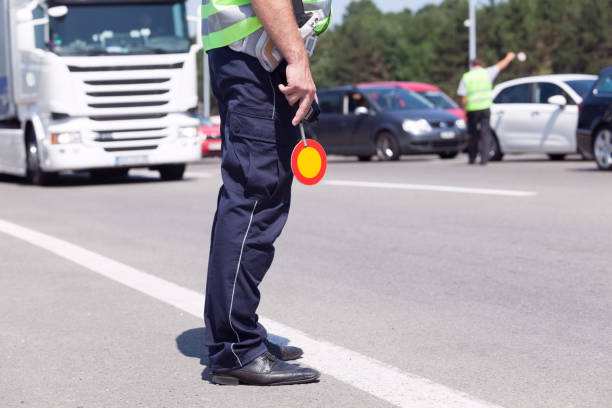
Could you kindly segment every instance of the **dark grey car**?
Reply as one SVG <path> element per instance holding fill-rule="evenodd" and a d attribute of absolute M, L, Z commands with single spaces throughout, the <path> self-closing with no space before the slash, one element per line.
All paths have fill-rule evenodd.
<path fill-rule="evenodd" d="M 361 160 L 370 160 L 374 154 L 381 160 L 397 160 L 403 154 L 437 154 L 442 158 L 452 158 L 465 148 L 467 143 L 465 122 L 442 110 L 437 109 L 428 101 L 414 92 L 400 88 L 378 87 L 357 87 L 347 86 L 319 90 L 318 95 L 321 112 L 318 122 L 306 126 L 306 133 L 320 142 L 328 154 L 355 155 Z"/>

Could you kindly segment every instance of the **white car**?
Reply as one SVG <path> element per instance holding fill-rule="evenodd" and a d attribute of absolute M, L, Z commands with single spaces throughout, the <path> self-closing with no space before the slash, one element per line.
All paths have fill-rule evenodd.
<path fill-rule="evenodd" d="M 591 88 L 597 77 L 593 75 L 565 74 L 527 77 L 504 82 L 495 87 L 493 93 L 494 103 L 491 109 L 491 126 L 494 138 L 491 150 L 491 160 L 499 160 L 507 153 L 546 153 L 553 160 L 561 160 L 568 154 L 577 153 L 576 131 L 580 104 L 584 96 Z"/>

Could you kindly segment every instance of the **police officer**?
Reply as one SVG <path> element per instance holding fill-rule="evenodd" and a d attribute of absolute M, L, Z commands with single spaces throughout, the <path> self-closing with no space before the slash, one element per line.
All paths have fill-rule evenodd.
<path fill-rule="evenodd" d="M 221 169 L 223 184 L 219 192 L 216 212 L 212 229 L 204 314 L 206 329 L 205 342 L 208 347 L 213 382 L 219 384 L 234 384 L 273 385 L 313 382 L 321 375 L 318 371 L 283 362 L 302 356 L 302 349 L 272 344 L 266 340 L 266 330 L 258 321 L 256 311 L 260 298 L 258 286 L 273 261 L 275 240 L 280 234 L 288 217 L 292 179 L 290 160 L 293 147 L 299 139 L 298 125 L 306 115 L 315 97 L 316 88 L 311 75 L 307 53 L 296 22 L 292 0 L 254 0 L 245 4 L 245 0 L 203 0 L 203 41 L 208 52 L 212 89 L 218 101 L 222 136 L 222 158 Z M 266 71 L 258 59 L 248 53 L 235 51 L 238 44 L 264 29 L 285 60 L 272 72 Z M 305 0 L 304 5 L 315 7 L 324 6 L 329 17 L 330 0 L 317 1 Z M 317 26 L 321 32 L 327 27 L 328 19 Z"/>
<path fill-rule="evenodd" d="M 471 70 L 464 74 L 459 86 L 457 93 L 462 97 L 462 105 L 467 112 L 468 122 L 468 132 L 469 136 L 468 147 L 469 164 L 475 164 L 478 153 L 480 150 L 480 164 L 486 165 L 489 159 L 490 146 L 491 142 L 490 113 L 490 108 L 493 102 L 492 95 L 493 83 L 495 79 L 516 57 L 515 53 L 509 52 L 504 59 L 492 66 L 485 68 L 485 64 L 480 58 L 476 58 L 471 61 Z"/>

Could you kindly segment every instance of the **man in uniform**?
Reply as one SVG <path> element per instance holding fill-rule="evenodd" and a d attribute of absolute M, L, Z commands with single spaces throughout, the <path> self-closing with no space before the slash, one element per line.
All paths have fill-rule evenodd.
<path fill-rule="evenodd" d="M 275 239 L 280 235 L 288 216 L 292 181 L 291 162 L 292 149 L 299 139 L 299 125 L 310 108 L 316 92 L 303 39 L 298 30 L 292 0 L 253 0 L 247 4 L 242 0 L 203 0 L 203 39 L 209 58 L 212 89 L 218 101 L 223 145 L 221 168 L 223 183 L 218 196 L 217 209 L 212 229 L 204 314 L 206 329 L 205 343 L 208 347 L 213 382 L 219 384 L 235 384 L 272 385 L 305 383 L 317 380 L 321 373 L 313 369 L 301 367 L 283 362 L 302 356 L 302 349 L 271 344 L 266 339 L 266 330 L 258 321 L 256 311 L 260 298 L 258 287 L 273 260 Z M 252 34 L 265 31 L 285 60 L 274 70 L 269 73 L 255 56 L 234 50 Z M 305 0 L 304 5 L 313 6 L 323 3 L 328 10 L 331 6 L 330 0 L 319 1 Z M 327 18 L 317 26 L 322 33 L 330 22 Z"/>
<path fill-rule="evenodd" d="M 509 52 L 504 59 L 492 66 L 485 68 L 485 64 L 480 58 L 476 58 L 471 61 L 471 70 L 464 75 L 461 81 L 457 92 L 462 98 L 462 105 L 467 112 L 468 122 L 468 132 L 469 136 L 468 147 L 469 164 L 475 164 L 478 153 L 480 150 L 480 165 L 486 165 L 489 159 L 490 146 L 492 138 L 490 124 L 490 108 L 493 102 L 492 96 L 493 82 L 500 72 L 507 68 L 516 56 L 514 52 Z"/>

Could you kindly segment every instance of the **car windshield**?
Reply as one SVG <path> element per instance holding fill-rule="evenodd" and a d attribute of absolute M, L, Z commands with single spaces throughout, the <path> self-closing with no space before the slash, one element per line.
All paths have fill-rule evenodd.
<path fill-rule="evenodd" d="M 450 99 L 447 95 L 440 91 L 426 91 L 418 93 L 422 96 L 426 99 L 431 103 L 437 108 L 442 109 L 457 109 L 458 107 L 455 102 Z"/>
<path fill-rule="evenodd" d="M 190 42 L 188 38 L 184 2 L 167 2 L 169 3 L 109 4 L 85 5 L 69 5 L 67 14 L 56 18 L 50 17 L 50 49 L 58 55 L 112 55 L 182 53 L 189 51 Z"/>
<path fill-rule="evenodd" d="M 362 90 L 376 105 L 380 109 L 384 111 L 397 110 L 413 110 L 432 109 L 436 107 L 433 104 L 423 97 L 414 92 L 405 89 L 385 88 L 371 88 Z"/>
<path fill-rule="evenodd" d="M 578 95 L 584 98 L 585 95 L 589 92 L 595 81 L 596 80 L 587 79 L 589 80 L 578 80 L 566 81 L 566 84 L 570 86 Z"/>

